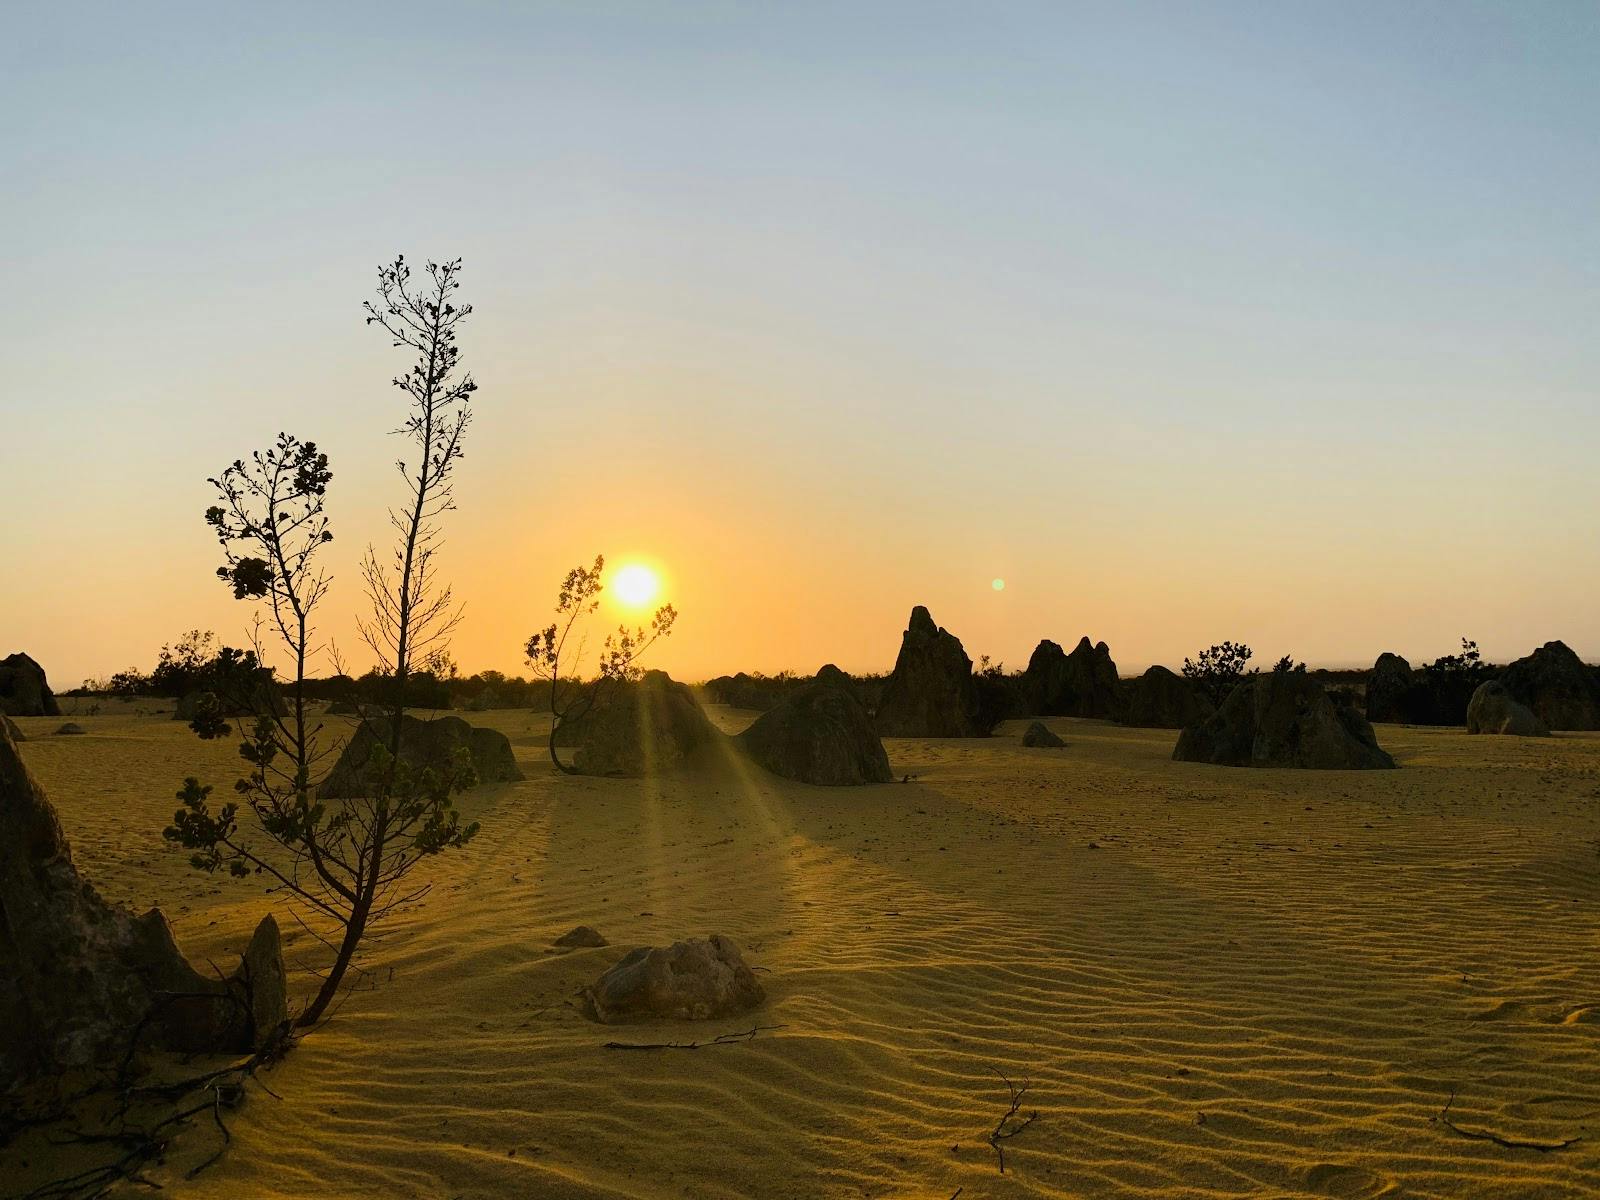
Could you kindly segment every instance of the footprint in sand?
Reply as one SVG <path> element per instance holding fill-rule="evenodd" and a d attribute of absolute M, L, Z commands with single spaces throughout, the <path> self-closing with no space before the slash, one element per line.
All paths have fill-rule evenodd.
<path fill-rule="evenodd" d="M 1304 1169 L 1301 1174 L 1306 1189 L 1317 1194 L 1347 1200 L 1374 1200 L 1378 1198 L 1399 1196 L 1399 1189 L 1394 1181 L 1362 1167 L 1327 1163 L 1320 1163 Z"/>

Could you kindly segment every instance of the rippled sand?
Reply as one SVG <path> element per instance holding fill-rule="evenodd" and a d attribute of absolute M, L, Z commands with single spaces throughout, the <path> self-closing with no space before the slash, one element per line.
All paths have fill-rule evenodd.
<path fill-rule="evenodd" d="M 1024 750 L 1018 723 L 987 742 L 889 741 L 891 764 L 909 783 L 835 791 L 784 783 L 720 754 L 681 776 L 651 782 L 568 779 L 547 770 L 538 720 L 504 711 L 475 718 L 510 733 L 529 781 L 476 791 L 463 806 L 484 828 L 470 851 L 438 860 L 434 893 L 370 952 L 362 989 L 273 1072 L 235 1119 L 229 1153 L 192 1184 L 182 1173 L 215 1149 L 215 1130 L 197 1123 L 152 1177 L 180 1196 L 951 1197 L 1569 1197 L 1600 1195 L 1600 1006 L 1600 736 L 1529 741 L 1380 726 L 1403 770 L 1345 774 L 1216 768 L 1168 761 L 1174 734 L 1056 719 L 1066 750 Z M 232 746 L 201 745 L 177 722 L 123 715 L 80 718 L 90 737 L 34 737 L 22 750 L 57 804 L 80 864 L 108 897 L 166 908 L 187 951 L 224 961 L 270 902 L 250 886 L 196 875 L 158 837 L 181 777 L 201 766 L 222 792 L 237 771 Z M 765 973 L 769 1004 L 745 1020 L 633 1030 L 620 1036 L 670 1041 L 775 1024 L 745 1044 L 630 1054 L 600 1048 L 619 1032 L 586 1022 L 568 1000 L 628 947 L 713 931 L 732 935 Z M 1002 1075 L 1032 1084 L 1021 1109 L 1039 1118 L 1006 1145 L 1006 1175 L 986 1139 L 1008 1103 Z M 1434 1120 L 1454 1089 L 1457 1124 L 1524 1141 L 1586 1140 L 1553 1154 L 1466 1139 Z M 599 927 L 613 947 L 556 954 L 549 941 L 578 922 Z M 285 921 L 302 991 L 321 949 Z M 751 714 L 715 712 L 730 731 Z M 39 736 L 60 721 L 22 720 Z"/>

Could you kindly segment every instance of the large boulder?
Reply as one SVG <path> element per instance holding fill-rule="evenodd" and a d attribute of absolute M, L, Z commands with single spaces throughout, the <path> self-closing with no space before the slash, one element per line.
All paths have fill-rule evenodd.
<path fill-rule="evenodd" d="M 49 687 L 43 668 L 27 654 L 18 652 L 0 661 L 0 714 L 11 716 L 61 716 L 59 706 Z"/>
<path fill-rule="evenodd" d="M 1085 635 L 1070 654 L 1064 653 L 1060 645 L 1047 639 L 1039 642 L 1021 679 L 1021 688 L 1029 712 L 1040 715 L 1058 715 L 1112 719 L 1120 715 L 1122 704 L 1121 687 L 1116 667 L 1105 642 L 1092 644 Z"/>
<path fill-rule="evenodd" d="M 892 780 L 888 758 L 873 721 L 853 691 L 849 677 L 830 663 L 819 670 L 814 680 L 779 703 L 737 737 L 736 742 L 747 755 L 773 774 L 807 783 L 834 786 L 885 783 Z"/>
<path fill-rule="evenodd" d="M 673 680 L 663 671 L 648 671 L 639 681 L 614 688 L 603 704 L 597 706 L 578 724 L 579 747 L 574 757 L 574 769 L 582 774 L 641 777 L 669 772 L 699 748 L 713 741 L 717 734 L 688 686 Z"/>
<path fill-rule="evenodd" d="M 956 636 L 936 625 L 925 606 L 914 607 L 893 671 L 879 699 L 874 719 L 880 735 L 900 737 L 971 737 L 984 735 L 978 717 L 978 697 L 970 660 Z"/>
<path fill-rule="evenodd" d="M 1351 707 L 1334 703 L 1316 679 L 1302 672 L 1274 672 L 1248 677 L 1238 685 L 1212 717 L 1183 729 L 1173 754 L 1175 760 L 1239 766 L 1317 769 L 1382 769 L 1396 766 L 1392 758 L 1379 747 L 1369 722 Z"/>
<path fill-rule="evenodd" d="M 454 715 L 427 720 L 408 714 L 402 715 L 400 757 L 416 773 L 426 769 L 445 771 L 453 768 L 458 750 L 465 747 L 480 784 L 510 782 L 523 780 L 507 737 L 496 730 L 474 727 Z M 318 788 L 318 795 L 327 798 L 352 798 L 371 794 L 374 749 L 389 746 L 392 722 L 390 717 L 368 716 L 358 725 L 327 778 Z"/>
<path fill-rule="evenodd" d="M 1600 730 L 1600 683 L 1593 672 L 1561 641 L 1550 641 L 1530 655 L 1509 664 L 1499 677 L 1512 697 L 1528 707 L 1550 730 Z"/>
<path fill-rule="evenodd" d="M 1368 720 L 1374 722 L 1415 723 L 1415 709 L 1411 697 L 1417 686 L 1415 675 L 1408 661 L 1400 655 L 1384 652 L 1379 655 L 1367 680 L 1365 709 Z"/>
<path fill-rule="evenodd" d="M 1125 683 L 1123 690 L 1122 723 L 1135 727 L 1181 729 L 1205 720 L 1215 712 L 1215 706 L 1191 681 L 1162 666 L 1151 666 L 1142 676 Z"/>
<path fill-rule="evenodd" d="M 1497 734 L 1534 737 L 1549 737 L 1552 733 L 1533 711 L 1516 699 L 1501 681 L 1490 681 L 1483 684 L 1476 690 L 1467 711 L 1466 730 L 1468 734 Z"/>
<path fill-rule="evenodd" d="M 27 769 L 9 735 L 0 728 L 0 1096 L 29 1084 L 50 1087 L 69 1069 L 115 1066 L 138 1039 L 187 1053 L 248 1051 L 274 1037 L 287 1018 L 284 973 L 278 929 L 270 915 L 259 924 L 239 967 L 226 978 L 195 970 L 179 952 L 163 913 L 155 908 L 141 915 L 103 900 L 77 870 L 52 804 Z"/>
<path fill-rule="evenodd" d="M 765 998 L 764 990 L 731 939 L 714 933 L 708 937 L 681 941 L 664 948 L 634 949 L 583 992 L 592 1019 L 608 1024 L 663 1021 L 703 1020 L 736 1015 L 761 1004 Z"/>

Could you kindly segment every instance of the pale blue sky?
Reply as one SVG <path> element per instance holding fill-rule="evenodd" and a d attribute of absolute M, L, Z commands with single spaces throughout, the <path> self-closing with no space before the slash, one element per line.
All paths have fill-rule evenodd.
<path fill-rule="evenodd" d="M 211 581 L 203 477 L 285 426 L 333 452 L 345 582 L 388 489 L 391 357 L 358 317 L 379 260 L 462 254 L 478 316 L 465 341 L 484 391 L 454 527 L 455 571 L 471 609 L 456 652 L 465 667 L 511 668 L 556 576 L 597 549 L 658 559 L 686 616 L 665 664 L 687 676 L 742 667 L 887 666 L 911 603 L 925 602 L 972 650 L 1018 661 L 1039 637 L 1106 637 L 1124 666 L 1169 660 L 1226 636 L 1319 661 L 1369 661 L 1382 648 L 1431 657 L 1468 632 L 1502 657 L 1554 636 L 1600 658 L 1594 467 L 1600 421 L 1600 4 L 1048 4 L 1044 5 L 8 5 L 0 57 L 0 348 L 6 356 L 0 557 L 27 586 L 0 595 L 0 653 L 28 647 L 64 680 L 137 662 L 189 624 L 236 631 L 244 615 Z"/>

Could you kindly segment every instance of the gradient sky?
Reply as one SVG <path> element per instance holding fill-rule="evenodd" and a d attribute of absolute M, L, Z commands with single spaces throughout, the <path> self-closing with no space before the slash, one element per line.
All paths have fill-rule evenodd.
<path fill-rule="evenodd" d="M 445 553 L 468 616 L 453 649 L 462 668 L 515 670 L 565 568 L 596 553 L 658 562 L 683 617 L 657 663 L 685 678 L 742 669 L 887 669 L 916 602 L 980 653 L 1020 666 L 1039 637 L 1107 639 L 1124 672 L 1229 637 L 1320 663 L 1368 663 L 1382 649 L 1431 658 L 1470 634 L 1501 660 L 1555 637 L 1600 658 L 1600 554 L 1594 526 L 1600 411 L 1600 5 L 1517 3 L 433 5 L 8 4 L 0 46 L 0 513 L 0 654 L 26 648 L 61 686 L 137 663 L 193 625 L 239 642 L 248 613 L 216 582 L 204 479 L 283 428 L 319 442 L 333 458 L 336 584 L 326 624 L 356 659 L 357 558 L 396 490 L 398 353 L 360 320 L 380 260 L 462 255 L 474 317 L 462 341 L 481 388 Z"/>

